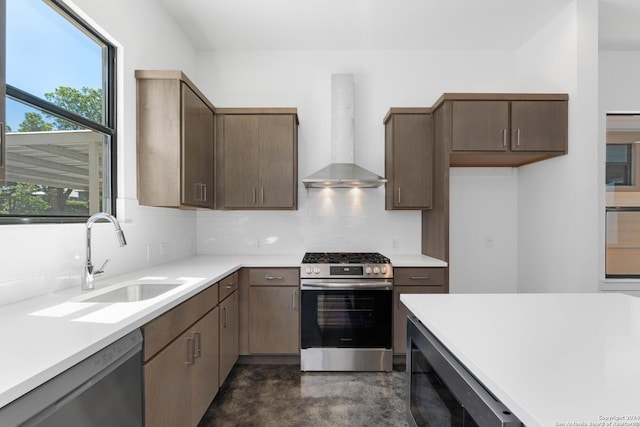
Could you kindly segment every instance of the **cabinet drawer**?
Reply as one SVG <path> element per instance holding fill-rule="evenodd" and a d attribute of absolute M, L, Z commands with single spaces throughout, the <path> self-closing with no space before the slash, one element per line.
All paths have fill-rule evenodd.
<path fill-rule="evenodd" d="M 218 304 L 218 284 L 216 283 L 193 297 L 143 326 L 142 329 L 144 340 L 144 361 L 148 360 L 175 338 L 184 332 L 184 331 Z"/>
<path fill-rule="evenodd" d="M 223 301 L 223 300 L 237 289 L 238 289 L 238 273 L 236 272 L 226 277 L 219 282 L 219 302 Z"/>
<path fill-rule="evenodd" d="M 418 286 L 425 286 L 444 287 L 446 283 L 446 272 L 445 268 L 427 267 L 403 268 L 394 268 L 394 285 L 399 286 L 409 286 L 413 285 Z"/>
<path fill-rule="evenodd" d="M 260 268 L 252 268 L 249 272 L 249 285 L 252 286 L 260 285 L 275 286 L 299 286 L 299 268 L 288 268 L 276 269 L 268 268 L 264 269 Z"/>

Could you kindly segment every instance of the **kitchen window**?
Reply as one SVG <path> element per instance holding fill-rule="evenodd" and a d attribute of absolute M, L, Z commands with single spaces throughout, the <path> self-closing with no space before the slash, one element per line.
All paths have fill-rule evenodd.
<path fill-rule="evenodd" d="M 605 274 L 607 278 L 640 278 L 640 187 L 637 181 L 640 163 L 640 115 L 632 113 L 607 114 L 606 151 L 606 231 Z"/>
<path fill-rule="evenodd" d="M 6 44 L 4 73 L 6 86 L 4 138 L 0 157 L 0 211 L 0 223 L 56 222 L 83 222 L 92 214 L 100 211 L 115 212 L 116 171 L 115 64 L 115 47 L 62 2 L 55 0 L 0 0 L 0 4 L 6 11 L 4 36 Z"/>

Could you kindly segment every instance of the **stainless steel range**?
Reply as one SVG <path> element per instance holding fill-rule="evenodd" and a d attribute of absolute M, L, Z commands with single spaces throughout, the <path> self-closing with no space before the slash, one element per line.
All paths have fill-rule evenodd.
<path fill-rule="evenodd" d="M 393 270 L 389 259 L 378 253 L 306 253 L 302 261 L 301 273 L 301 371 L 392 371 L 392 330 Z"/>

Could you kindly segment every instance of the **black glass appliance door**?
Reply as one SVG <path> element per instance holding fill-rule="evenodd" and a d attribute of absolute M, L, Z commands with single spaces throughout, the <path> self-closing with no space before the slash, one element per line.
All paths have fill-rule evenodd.
<path fill-rule="evenodd" d="M 301 290 L 301 348 L 391 348 L 392 334 L 392 290 Z"/>

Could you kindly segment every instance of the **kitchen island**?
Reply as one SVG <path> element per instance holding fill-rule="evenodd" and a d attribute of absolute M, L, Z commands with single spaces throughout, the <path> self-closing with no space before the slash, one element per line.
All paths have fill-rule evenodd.
<path fill-rule="evenodd" d="M 625 294 L 437 294 L 401 295 L 401 300 L 422 324 L 499 400 L 527 426 L 640 426 L 640 299 Z"/>

